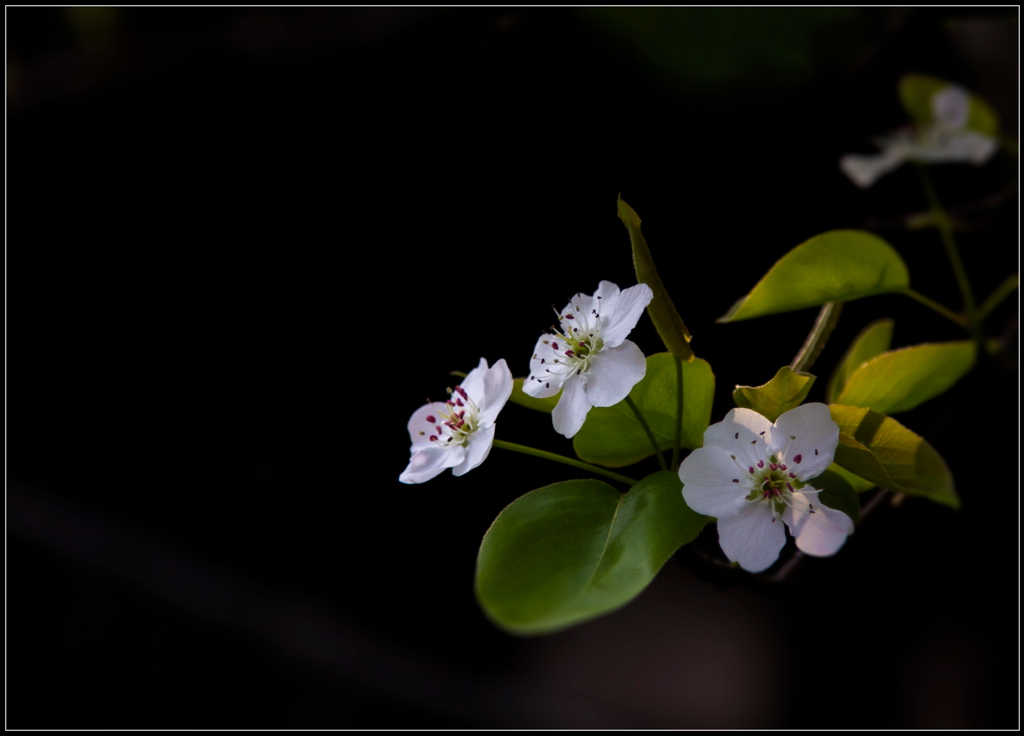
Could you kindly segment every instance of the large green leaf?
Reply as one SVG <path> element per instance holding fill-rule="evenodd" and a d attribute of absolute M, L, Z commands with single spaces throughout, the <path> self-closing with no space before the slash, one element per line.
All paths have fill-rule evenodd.
<path fill-rule="evenodd" d="M 818 495 L 820 503 L 830 508 L 844 512 L 855 522 L 859 521 L 860 505 L 856 490 L 846 479 L 842 474 L 827 470 L 809 482 L 810 486 L 822 492 Z"/>
<path fill-rule="evenodd" d="M 933 123 L 932 99 L 935 94 L 946 87 L 952 85 L 949 81 L 927 75 L 917 74 L 906 74 L 899 81 L 899 95 L 904 108 L 917 125 L 929 125 Z M 994 137 L 998 135 L 1000 127 L 998 116 L 990 105 L 976 95 L 971 94 L 968 120 L 965 127 L 988 136 Z"/>
<path fill-rule="evenodd" d="M 647 284 L 652 290 L 653 298 L 647 309 L 650 316 L 663 342 L 670 352 L 681 360 L 692 361 L 695 355 L 689 345 L 691 336 L 668 293 L 658 273 L 646 241 L 641 231 L 641 220 L 634 210 L 619 197 L 618 202 L 618 215 L 629 232 L 638 282 Z"/>
<path fill-rule="evenodd" d="M 834 400 L 839 404 L 869 408 L 881 413 L 892 414 L 912 409 L 920 404 L 945 392 L 972 368 L 975 360 L 975 346 L 973 340 L 942 343 L 924 344 L 883 353 L 862 364 L 850 374 L 843 389 Z"/>
<path fill-rule="evenodd" d="M 887 318 L 874 321 L 866 327 L 856 336 L 831 377 L 826 392 L 826 401 L 832 404 L 837 395 L 845 387 L 848 376 L 864 362 L 888 350 L 891 345 L 893 330 L 893 320 Z"/>
<path fill-rule="evenodd" d="M 556 406 L 560 397 L 557 393 L 555 396 L 544 398 L 536 398 L 528 395 L 522 390 L 526 379 L 522 378 L 515 378 L 513 384 L 513 390 L 510 396 L 509 400 L 514 403 L 534 410 L 550 414 Z"/>
<path fill-rule="evenodd" d="M 957 509 L 960 505 L 951 473 L 942 458 L 927 441 L 891 418 L 866 408 L 830 404 L 831 417 L 840 427 L 840 443 L 836 451 L 835 462 L 851 472 L 880 486 L 912 495 L 919 495 Z"/>
<path fill-rule="evenodd" d="M 574 450 L 582 460 L 610 467 L 623 467 L 637 462 L 654 454 L 650 441 L 630 407 L 624 401 L 612 407 L 596 407 L 591 410 L 583 427 L 573 440 Z M 675 441 L 677 394 L 676 360 L 669 352 L 647 356 L 647 371 L 644 379 L 635 386 L 629 395 L 650 427 L 661 451 L 672 449 Z M 710 422 L 715 380 L 709 364 L 701 359 L 682 363 L 684 394 L 683 422 L 681 443 L 683 447 L 693 449 L 702 445 L 704 432 Z"/>
<path fill-rule="evenodd" d="M 677 548 L 693 540 L 709 518 L 692 511 L 683 501 L 678 474 L 660 471 L 642 480 L 624 495 L 597 479 L 560 482 L 525 494 L 502 511 L 485 535 L 477 558 L 476 593 L 482 608 L 497 625 L 513 633 L 525 635 L 549 633 L 618 609 L 640 593 Z"/>
<path fill-rule="evenodd" d="M 895 250 L 883 240 L 868 232 L 853 230 L 835 230 L 813 237 L 790 251 L 774 265 L 749 294 L 739 300 L 718 322 L 731 322 L 821 305 L 828 302 L 847 301 L 884 293 L 899 292 L 909 287 L 909 276 L 904 262 Z"/>
<path fill-rule="evenodd" d="M 857 494 L 862 493 L 877 487 L 876 484 L 858 476 L 835 463 L 833 463 L 829 466 L 828 470 L 841 476 L 853 489 Z"/>
<path fill-rule="evenodd" d="M 840 467 L 876 486 L 880 486 L 893 491 L 903 491 L 902 487 L 891 476 L 875 455 L 867 447 L 850 436 L 841 432 L 835 455 L 835 464 Z M 831 410 L 836 405 L 829 405 Z"/>
<path fill-rule="evenodd" d="M 737 386 L 733 393 L 733 400 L 737 407 L 749 408 L 761 414 L 773 423 L 782 414 L 800 405 L 807 396 L 815 380 L 816 376 L 805 372 L 795 372 L 787 366 L 783 366 L 770 381 L 760 387 Z"/>

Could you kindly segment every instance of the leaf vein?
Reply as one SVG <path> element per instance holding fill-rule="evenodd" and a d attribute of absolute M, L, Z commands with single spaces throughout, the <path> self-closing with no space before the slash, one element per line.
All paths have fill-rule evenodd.
<path fill-rule="evenodd" d="M 608 533 L 600 554 L 598 558 L 593 571 L 583 588 L 581 593 L 581 597 L 586 593 L 594 579 L 607 550 L 616 523 L 617 517 L 625 499 L 628 494 L 622 494 L 618 502 L 612 519 L 609 525 Z"/>

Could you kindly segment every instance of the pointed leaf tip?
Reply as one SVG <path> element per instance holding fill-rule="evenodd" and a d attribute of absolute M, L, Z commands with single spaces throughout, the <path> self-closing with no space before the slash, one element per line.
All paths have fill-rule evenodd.
<path fill-rule="evenodd" d="M 822 305 L 828 302 L 843 302 L 879 294 L 899 292 L 909 287 L 909 274 L 901 257 L 887 242 L 868 232 L 853 230 L 835 230 L 813 237 L 789 251 L 779 260 L 745 297 L 741 297 L 718 322 L 731 322 Z"/>
<path fill-rule="evenodd" d="M 641 230 L 641 220 L 635 211 L 619 196 L 617 203 L 618 216 L 629 232 L 632 248 L 634 264 L 638 282 L 647 284 L 651 289 L 654 296 L 647 308 L 649 314 L 664 344 L 676 358 L 687 361 L 693 360 L 695 355 L 689 344 L 691 336 L 687 328 L 666 289 L 658 273 L 648 246 Z"/>

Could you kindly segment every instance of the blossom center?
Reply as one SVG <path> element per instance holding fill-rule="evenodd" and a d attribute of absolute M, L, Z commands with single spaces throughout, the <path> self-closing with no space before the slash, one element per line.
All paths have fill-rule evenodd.
<path fill-rule="evenodd" d="M 444 409 L 425 417 L 428 429 L 419 431 L 421 436 L 427 436 L 431 442 L 441 446 L 465 446 L 470 436 L 479 427 L 479 407 L 459 385 L 454 389 L 448 388 L 450 397 L 446 402 Z"/>
<path fill-rule="evenodd" d="M 764 504 L 770 508 L 775 516 L 781 515 L 787 506 L 791 504 L 792 494 L 798 490 L 804 489 L 804 485 L 788 467 L 785 463 L 780 463 L 776 456 L 772 455 L 767 462 L 759 460 L 756 468 L 752 466 L 748 468 L 752 489 L 746 498 L 747 502 Z"/>
<path fill-rule="evenodd" d="M 559 373 L 565 376 L 586 374 L 591 368 L 593 357 L 604 348 L 604 343 L 600 336 L 601 330 L 600 314 L 597 307 L 591 307 L 589 314 L 585 312 L 581 302 L 581 295 L 577 294 L 571 301 L 566 312 L 558 314 L 561 331 L 551 333 L 551 340 L 545 340 L 545 344 L 549 344 L 556 356 L 553 360 L 553 365 L 545 372 L 552 373 Z"/>

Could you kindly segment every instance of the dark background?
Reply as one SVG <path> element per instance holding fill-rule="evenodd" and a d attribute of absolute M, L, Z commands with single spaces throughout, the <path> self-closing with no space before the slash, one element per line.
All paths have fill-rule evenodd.
<path fill-rule="evenodd" d="M 637 210 L 665 281 L 719 382 L 712 422 L 726 414 L 734 384 L 763 384 L 796 353 L 815 317 L 813 310 L 729 325 L 714 323 L 787 249 L 834 228 L 871 228 L 901 251 L 917 290 L 959 310 L 960 298 L 936 230 L 906 231 L 901 218 L 927 206 L 911 165 L 859 191 L 838 172 L 837 159 L 906 121 L 895 91 L 900 75 L 918 71 L 957 81 L 990 100 L 1012 139 L 1018 138 L 1017 9 L 273 9 L 8 9 L 7 246 L 8 269 L 7 724 L 10 728 L 699 727 L 1016 727 L 1019 723 L 1019 407 L 1015 295 L 990 317 L 986 333 L 1006 338 L 1003 355 L 985 359 L 951 392 L 897 418 L 930 440 L 952 467 L 964 505 L 960 513 L 920 500 L 878 506 L 834 559 L 805 559 L 784 585 L 720 573 L 684 549 L 639 598 L 618 612 L 552 637 L 519 640 L 489 625 L 473 598 L 474 559 L 482 535 L 502 507 L 529 490 L 579 472 L 498 450 L 473 473 L 408 487 L 396 481 L 408 459 L 407 416 L 486 356 L 523 375 L 536 337 L 552 322 L 549 306 L 605 280 L 634 284 L 627 233 L 614 215 L 617 193 Z M 970 225 L 957 238 L 979 302 L 1018 265 L 1017 159 L 1003 151 L 983 167 L 933 166 L 939 196 Z M 873 318 L 895 317 L 895 347 L 964 337 L 956 327 L 903 296 L 850 302 L 816 369 L 815 401 L 848 342 Z M 499 438 L 571 454 L 543 416 L 510 405 L 500 416 Z M 646 318 L 632 336 L 647 354 L 663 349 Z M 713 527 L 698 543 L 714 550 Z"/>

